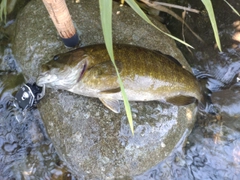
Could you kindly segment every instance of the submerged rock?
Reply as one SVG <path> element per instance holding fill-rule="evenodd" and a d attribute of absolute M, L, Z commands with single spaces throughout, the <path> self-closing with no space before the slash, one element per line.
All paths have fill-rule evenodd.
<path fill-rule="evenodd" d="M 64 91 L 47 89 L 46 95 L 42 100 L 39 107 L 46 129 L 59 155 L 75 172 L 79 177 L 105 179 L 122 178 L 128 176 L 133 176 L 141 173 L 163 160 L 172 150 L 181 138 L 184 133 L 190 129 L 195 121 L 195 113 L 194 109 L 195 105 L 185 107 L 181 107 L 155 102 L 131 102 L 134 121 L 135 135 L 132 136 L 124 110 L 123 104 L 121 104 L 121 113 L 115 114 L 106 109 L 98 99 L 84 97 Z M 16 57 L 20 62 L 23 73 L 29 81 L 35 81 L 38 74 L 40 64 L 47 62 L 58 53 L 68 51 L 61 42 L 41 0 L 32 0 L 19 15 L 16 24 L 17 29 L 13 45 L 14 53 Z M 113 37 L 115 43 L 122 43 L 139 45 L 147 48 L 159 50 L 176 58 L 189 70 L 189 66 L 176 46 L 174 41 L 161 33 L 153 27 L 145 22 L 126 5 L 121 8 L 118 3 L 114 2 L 113 11 Z M 103 42 L 100 19 L 99 8 L 97 1 L 92 1 L 82 0 L 79 4 L 75 4 L 68 1 L 68 7 L 81 36 L 82 44 L 85 45 L 99 43 Z M 163 25 L 156 21 L 153 21 L 157 26 L 165 31 L 167 31 Z M 120 14 L 116 12 L 120 10 Z"/>

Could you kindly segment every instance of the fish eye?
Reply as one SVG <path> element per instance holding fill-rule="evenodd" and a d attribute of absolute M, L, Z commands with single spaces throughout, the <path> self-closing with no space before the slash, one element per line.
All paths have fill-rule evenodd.
<path fill-rule="evenodd" d="M 54 62 L 55 61 L 59 59 L 59 55 L 55 55 L 53 58 Z"/>

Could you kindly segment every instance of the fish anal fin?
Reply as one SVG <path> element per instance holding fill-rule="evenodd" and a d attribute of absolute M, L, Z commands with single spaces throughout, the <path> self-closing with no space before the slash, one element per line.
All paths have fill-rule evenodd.
<path fill-rule="evenodd" d="M 99 98 L 102 103 L 111 110 L 116 113 L 119 113 L 120 111 L 120 106 L 119 101 L 115 99 L 105 98 Z"/>
<path fill-rule="evenodd" d="M 166 102 L 179 106 L 189 105 L 190 104 L 195 102 L 196 100 L 196 98 L 189 96 L 188 96 L 178 95 L 180 96 L 176 96 L 166 99 Z"/>

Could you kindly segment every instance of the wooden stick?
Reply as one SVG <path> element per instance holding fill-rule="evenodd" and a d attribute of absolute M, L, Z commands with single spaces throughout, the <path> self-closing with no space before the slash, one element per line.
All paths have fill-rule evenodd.
<path fill-rule="evenodd" d="M 74 26 L 69 12 L 66 4 L 65 0 L 42 0 L 53 22 L 59 34 L 63 41 L 66 46 L 73 47 L 77 45 L 79 41 L 79 39 L 76 31 Z"/>

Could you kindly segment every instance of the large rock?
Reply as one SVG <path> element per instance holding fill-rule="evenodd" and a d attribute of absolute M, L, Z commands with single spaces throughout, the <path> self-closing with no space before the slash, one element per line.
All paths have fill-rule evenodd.
<path fill-rule="evenodd" d="M 48 132 L 60 156 L 75 172 L 80 177 L 107 179 L 118 178 L 136 175 L 143 172 L 161 161 L 169 154 L 185 132 L 192 127 L 195 120 L 194 105 L 186 107 L 181 107 L 155 102 L 131 102 L 134 121 L 135 135 L 132 136 L 124 110 L 123 104 L 121 104 L 121 114 L 116 114 L 112 113 L 102 105 L 98 99 L 89 98 L 73 94 L 66 91 L 47 89 L 46 95 L 39 105 L 39 109 Z M 14 54 L 19 61 L 26 79 L 34 81 L 38 74 L 40 64 L 50 60 L 52 56 L 60 52 L 68 51 L 61 42 L 41 0 L 32 0 L 19 15 L 16 23 L 16 34 L 13 43 Z M 161 33 L 150 25 L 145 22 L 126 5 L 119 8 L 119 4 L 114 2 L 113 13 L 113 37 L 115 43 L 125 43 L 134 44 L 161 51 L 174 57 L 180 61 L 184 66 L 190 70 L 189 66 L 176 46 L 174 41 Z M 98 43 L 103 42 L 99 11 L 99 7 L 96 1 L 81 0 L 80 4 L 74 4 L 69 1 L 67 2 L 71 14 L 76 26 L 79 31 L 83 45 Z M 168 32 L 166 28 L 158 22 L 153 20 L 156 25 L 161 29 Z M 120 14 L 116 12 L 120 10 Z"/>

